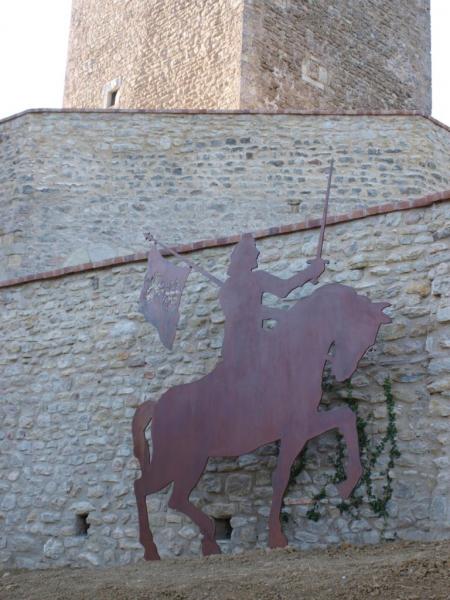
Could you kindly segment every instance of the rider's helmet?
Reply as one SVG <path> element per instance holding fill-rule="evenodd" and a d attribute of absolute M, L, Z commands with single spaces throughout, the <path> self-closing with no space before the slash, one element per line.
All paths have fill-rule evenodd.
<path fill-rule="evenodd" d="M 255 241 L 251 233 L 247 233 L 242 235 L 240 240 L 232 252 L 230 260 L 230 265 L 228 269 L 228 274 L 232 275 L 232 272 L 248 272 L 258 267 L 258 263 L 257 261 L 259 254 L 259 250 L 257 249 Z"/>

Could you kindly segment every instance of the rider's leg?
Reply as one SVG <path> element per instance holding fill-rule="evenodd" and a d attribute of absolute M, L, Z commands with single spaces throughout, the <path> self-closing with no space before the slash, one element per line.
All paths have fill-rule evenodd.
<path fill-rule="evenodd" d="M 269 519 L 269 544 L 270 548 L 283 547 L 287 545 L 287 539 L 282 531 L 280 519 L 280 514 L 283 497 L 289 481 L 291 467 L 296 457 L 302 449 L 306 440 L 300 441 L 296 438 L 281 438 L 279 453 L 277 464 L 272 476 L 273 494 L 271 509 Z"/>
<path fill-rule="evenodd" d="M 310 426 L 310 430 L 314 430 L 313 437 L 332 429 L 338 429 L 344 438 L 347 446 L 348 454 L 348 463 L 346 467 L 346 480 L 337 485 L 340 495 L 345 498 L 349 496 L 361 477 L 363 470 L 361 465 L 355 413 L 349 407 L 340 407 L 335 409 L 316 413 L 315 419 Z"/>
<path fill-rule="evenodd" d="M 215 525 L 213 520 L 189 501 L 189 496 L 193 488 L 198 481 L 205 467 L 205 463 L 202 461 L 194 475 L 193 470 L 184 473 L 182 477 L 175 480 L 171 497 L 168 503 L 169 507 L 182 512 L 192 519 L 193 522 L 197 524 L 203 536 L 202 549 L 204 555 L 217 554 L 221 553 L 220 548 L 215 540 Z"/>

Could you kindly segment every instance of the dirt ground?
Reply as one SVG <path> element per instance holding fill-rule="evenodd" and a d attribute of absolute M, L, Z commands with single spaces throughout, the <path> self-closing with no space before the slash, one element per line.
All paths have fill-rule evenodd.
<path fill-rule="evenodd" d="M 373 598 L 388 600 L 406 599 L 411 600 L 450 599 L 450 542 L 428 544 L 414 543 L 391 543 L 363 548 L 347 546 L 336 547 L 327 551 L 301 552 L 291 550 L 257 551 L 237 556 L 216 556 L 205 558 L 172 559 L 151 563 L 141 562 L 137 564 L 118 568 L 88 569 L 65 568 L 36 571 L 13 570 L 0 572 L 0 599 L 5 600 L 202 600 L 271 600 L 330 599 L 362 600 Z"/>

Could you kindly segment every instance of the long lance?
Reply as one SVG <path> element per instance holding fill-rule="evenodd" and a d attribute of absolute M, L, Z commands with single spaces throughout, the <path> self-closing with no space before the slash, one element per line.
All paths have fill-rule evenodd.
<path fill-rule="evenodd" d="M 318 244 L 316 258 L 321 258 L 322 254 L 324 238 L 327 217 L 329 200 L 331 187 L 332 176 L 333 172 L 334 161 L 333 157 L 330 162 L 330 166 L 329 171 L 327 188 L 322 220 L 319 239 Z"/>
<path fill-rule="evenodd" d="M 197 265 L 187 258 L 181 255 L 174 250 L 155 238 L 149 231 L 145 236 L 148 241 L 153 242 L 158 245 L 167 252 L 187 264 L 193 269 L 199 272 L 216 285 L 220 287 L 223 285 L 223 281 L 214 276 L 206 270 Z M 328 180 L 327 189 L 319 239 L 316 257 L 321 259 L 323 246 L 326 222 L 328 210 L 329 199 L 331 187 L 331 183 L 333 171 L 334 159 L 331 159 Z"/>
<path fill-rule="evenodd" d="M 193 269 L 201 273 L 213 283 L 219 287 L 223 285 L 223 281 L 217 278 L 207 271 L 187 258 L 181 255 L 174 250 L 158 240 L 149 232 L 145 234 L 145 237 L 148 241 L 153 242 L 158 245 L 164 250 L 175 257 L 189 265 Z"/>

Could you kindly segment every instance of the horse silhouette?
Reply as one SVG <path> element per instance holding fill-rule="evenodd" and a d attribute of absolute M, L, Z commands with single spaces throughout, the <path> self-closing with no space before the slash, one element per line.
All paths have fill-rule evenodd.
<path fill-rule="evenodd" d="M 281 529 L 280 510 L 294 460 L 309 440 L 329 430 L 336 429 L 344 436 L 348 451 L 346 478 L 338 487 L 343 498 L 348 497 L 362 475 L 355 415 L 348 407 L 339 407 L 329 410 L 319 410 L 322 393 L 322 377 L 326 362 L 330 361 L 332 373 L 338 382 L 351 377 L 363 355 L 374 344 L 380 325 L 391 321 L 382 311 L 389 303 L 372 302 L 349 287 L 338 284 L 328 284 L 317 289 L 308 297 L 298 300 L 289 310 L 261 313 L 264 318 L 277 318 L 277 326 L 269 330 L 261 329 L 256 348 L 238 349 L 236 356 L 231 345 L 213 371 L 198 381 L 173 387 L 163 394 L 158 402 L 147 401 L 137 408 L 133 421 L 134 452 L 141 466 L 141 477 L 134 482 L 138 510 L 140 538 L 147 560 L 160 558 L 149 526 L 146 497 L 174 482 L 168 507 L 185 513 L 198 525 L 203 536 L 202 545 L 203 554 L 221 553 L 215 537 L 214 521 L 190 502 L 189 496 L 204 471 L 209 457 L 233 457 L 248 453 L 271 442 L 279 441 L 279 457 L 272 477 L 273 495 L 269 519 L 269 544 L 272 548 L 284 546 L 288 543 Z M 144 434 L 151 421 L 152 457 Z"/>

